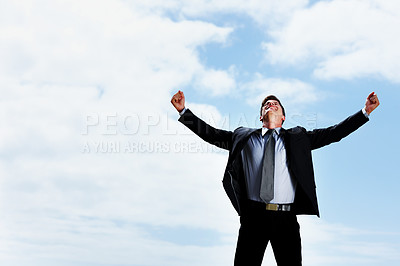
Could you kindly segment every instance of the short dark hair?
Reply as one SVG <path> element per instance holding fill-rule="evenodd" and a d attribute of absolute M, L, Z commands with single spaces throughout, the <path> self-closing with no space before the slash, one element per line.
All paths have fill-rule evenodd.
<path fill-rule="evenodd" d="M 266 97 L 265 97 L 261 104 L 260 113 L 260 117 L 262 114 L 262 109 L 265 104 L 268 100 L 274 100 L 278 101 L 278 102 L 282 109 L 283 115 L 286 116 L 285 114 L 285 110 L 279 99 L 275 96 L 274 95 L 270 95 Z"/>

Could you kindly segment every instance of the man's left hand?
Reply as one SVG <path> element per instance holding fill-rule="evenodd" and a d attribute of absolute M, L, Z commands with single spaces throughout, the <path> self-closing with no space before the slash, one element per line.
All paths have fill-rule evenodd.
<path fill-rule="evenodd" d="M 365 111 L 366 111 L 368 115 L 375 109 L 380 105 L 379 100 L 375 92 L 373 92 L 367 97 L 365 105 Z"/>

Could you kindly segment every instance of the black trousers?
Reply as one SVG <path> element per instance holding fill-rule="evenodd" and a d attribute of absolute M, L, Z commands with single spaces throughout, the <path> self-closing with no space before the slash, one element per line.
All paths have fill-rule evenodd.
<path fill-rule="evenodd" d="M 238 238 L 235 257 L 235 266 L 260 266 L 262 262 L 266 248 L 269 242 L 271 243 L 275 258 L 278 266 L 302 266 L 301 247 L 300 228 L 295 214 L 289 211 L 270 211 L 265 209 L 265 204 L 255 202 L 251 201 L 245 209 L 240 219 L 241 225 Z"/>

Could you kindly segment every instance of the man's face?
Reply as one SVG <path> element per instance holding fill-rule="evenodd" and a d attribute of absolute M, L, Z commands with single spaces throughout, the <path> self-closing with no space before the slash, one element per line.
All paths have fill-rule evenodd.
<path fill-rule="evenodd" d="M 278 120 L 282 120 L 282 123 L 285 119 L 285 117 L 284 117 L 282 108 L 277 100 L 268 100 L 264 105 L 262 108 L 262 115 L 260 118 L 261 122 L 265 116 L 265 118 L 266 118 L 271 115 L 278 116 L 276 117 Z"/>

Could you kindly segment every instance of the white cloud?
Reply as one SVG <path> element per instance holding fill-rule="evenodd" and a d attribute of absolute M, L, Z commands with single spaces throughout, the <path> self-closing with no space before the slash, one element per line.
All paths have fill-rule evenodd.
<path fill-rule="evenodd" d="M 231 67 L 229 72 L 218 70 L 208 70 L 199 75 L 194 85 L 195 88 L 211 96 L 218 96 L 227 95 L 236 89 L 236 83 L 234 78 L 233 67 Z"/>
<path fill-rule="evenodd" d="M 399 11 L 400 7 L 398 1 L 384 1 L 376 0 L 366 1 L 352 0 L 348 1 L 340 0 L 318 2 L 313 6 L 297 11 L 284 27 L 276 29 L 270 32 L 273 41 L 263 43 L 267 58 L 272 63 L 276 63 L 301 65 L 310 60 L 315 63 L 314 74 L 319 78 L 325 79 L 340 78 L 348 79 L 357 77 L 374 76 L 381 76 L 393 82 L 400 82 L 399 75 L 400 66 L 398 61 L 400 40 L 397 33 L 400 23 Z"/>
<path fill-rule="evenodd" d="M 290 17 L 295 11 L 308 5 L 309 1 L 307 0 L 283 0 L 279 1 L 269 0 L 251 0 L 247 1 L 239 0 L 193 0 L 189 1 L 181 0 L 160 1 L 145 1 L 140 4 L 142 7 L 152 12 L 164 13 L 165 12 L 172 11 L 178 14 L 182 17 L 210 17 L 210 15 L 219 14 L 235 14 L 246 15 L 248 16 L 261 25 L 267 27 L 281 23 Z"/>
<path fill-rule="evenodd" d="M 21 8 L 22 2 L 10 3 L 7 8 L 8 14 L 0 30 L 2 61 L 0 68 L 5 75 L 21 78 L 24 82 L 39 83 L 66 83 L 71 84 L 100 85 L 106 88 L 106 92 L 116 93 L 124 88 L 133 88 L 135 95 L 141 92 L 148 92 L 148 88 L 181 86 L 191 81 L 199 73 L 203 74 L 213 70 L 205 67 L 199 62 L 196 47 L 209 42 L 225 42 L 232 29 L 218 27 L 210 23 L 199 21 L 188 21 L 174 22 L 167 18 L 151 15 L 143 16 L 137 8 L 128 6 L 122 2 L 85 1 L 79 4 L 72 4 L 64 2 L 44 2 L 46 9 L 40 8 L 39 4 L 31 5 L 28 0 L 25 7 Z M 24 16 L 22 22 L 14 23 L 14 17 Z"/>
<path fill-rule="evenodd" d="M 267 78 L 260 74 L 256 74 L 253 81 L 246 83 L 242 84 L 241 89 L 252 96 L 247 98 L 247 102 L 251 105 L 260 105 L 263 99 L 268 95 L 276 95 L 281 101 L 284 106 L 289 105 L 296 105 L 301 106 L 301 104 L 309 103 L 317 101 L 320 97 L 320 96 L 316 89 L 311 85 L 296 79 Z"/>
<path fill-rule="evenodd" d="M 302 235 L 304 264 L 309 265 L 379 265 L 377 264 L 393 265 L 399 258 L 399 251 L 400 247 L 396 244 L 392 243 L 391 239 L 397 238 L 389 232 L 379 232 L 368 230 L 363 230 L 346 226 L 341 224 L 333 224 L 321 219 L 317 219 L 313 217 L 301 216 L 299 219 Z M 371 243 L 370 239 L 374 239 L 374 243 Z"/>
<path fill-rule="evenodd" d="M 192 135 L 176 135 L 182 127 L 176 120 L 177 116 L 169 102 L 172 90 L 197 79 L 203 80 L 209 86 L 213 86 L 213 75 L 226 78 L 217 89 L 217 94 L 227 93 L 227 88 L 234 83 L 228 72 L 211 69 L 200 63 L 196 48 L 210 42 L 224 43 L 232 30 L 201 21 L 173 21 L 167 18 L 144 12 L 134 5 L 128 6 L 122 1 L 89 1 L 72 3 L 63 1 L 21 1 L 3 3 L 0 31 L 1 70 L 0 81 L 2 122 L 0 132 L 1 212 L 4 218 L 0 223 L 0 260 L 2 265 L 83 265 L 105 263 L 135 263 L 141 265 L 187 265 L 190 258 L 202 254 L 198 265 L 210 264 L 208 260 L 224 261 L 228 257 L 217 254 L 226 250 L 226 242 L 235 226 L 236 216 L 223 192 L 221 180 L 225 156 L 209 150 L 209 146 L 202 146 L 199 139 Z M 185 227 L 209 231 L 222 238 L 217 247 L 184 246 L 152 237 L 139 224 L 169 228 Z M 197 162 L 210 167 L 199 169 L 188 178 Z M 154 256 L 154 247 L 161 251 L 159 256 Z M 89 133 L 85 134 L 89 117 Z M 167 112 L 173 113 L 175 118 L 170 118 Z"/>

